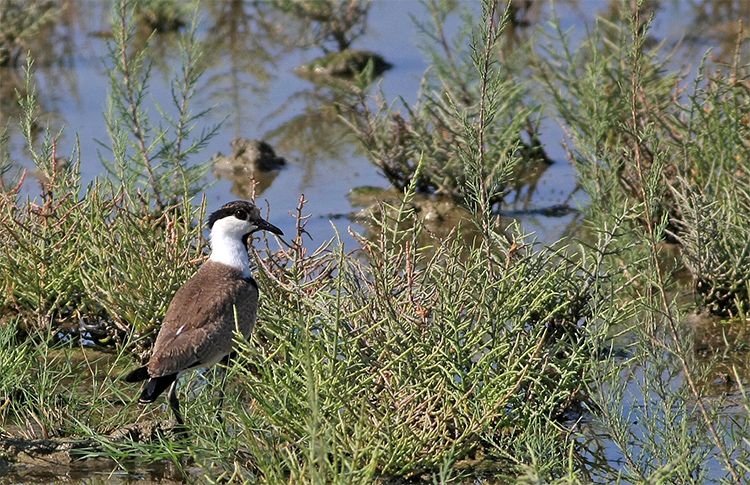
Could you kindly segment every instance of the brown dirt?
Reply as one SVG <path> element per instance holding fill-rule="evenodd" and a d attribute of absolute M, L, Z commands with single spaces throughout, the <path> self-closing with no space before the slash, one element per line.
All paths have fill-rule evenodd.
<path fill-rule="evenodd" d="M 112 459 L 88 456 L 92 452 L 101 451 L 102 444 L 91 438 L 66 438 L 28 439 L 6 434 L 0 431 L 0 483 L 56 482 L 63 481 L 68 482 L 89 481 L 92 476 L 100 476 L 102 483 L 120 482 L 127 483 L 132 481 L 160 483 L 182 483 L 182 477 L 170 464 L 157 463 L 142 467 L 136 472 L 123 471 L 120 465 Z M 132 441 L 144 443 L 159 439 L 173 439 L 178 437 L 174 422 L 144 421 L 117 430 L 106 438 L 111 443 L 126 441 Z"/>

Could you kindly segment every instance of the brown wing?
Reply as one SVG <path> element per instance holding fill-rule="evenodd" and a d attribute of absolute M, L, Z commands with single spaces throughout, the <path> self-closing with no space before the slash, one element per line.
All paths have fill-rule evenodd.
<path fill-rule="evenodd" d="M 217 362 L 231 350 L 234 331 L 238 323 L 242 334 L 249 335 L 255 320 L 258 297 L 257 287 L 241 278 L 239 273 L 222 265 L 206 263 L 197 274 L 178 290 L 171 302 L 155 343 L 153 352 L 148 365 L 149 375 L 153 377 L 169 374 L 197 366 L 208 366 Z M 237 317 L 235 322 L 235 310 Z"/>

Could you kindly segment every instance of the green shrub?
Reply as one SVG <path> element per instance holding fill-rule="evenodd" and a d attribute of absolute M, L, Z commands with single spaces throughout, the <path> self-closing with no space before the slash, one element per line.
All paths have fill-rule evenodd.
<path fill-rule="evenodd" d="M 682 228 L 680 239 L 684 261 L 691 273 L 701 306 L 716 315 L 725 316 L 746 315 L 750 309 L 750 231 L 747 224 L 747 217 L 750 212 L 750 185 L 746 182 L 737 181 L 717 194 L 707 194 L 685 185 L 680 186 L 681 191 L 676 191 L 682 214 Z"/>
<path fill-rule="evenodd" d="M 84 264 L 81 275 L 87 298 L 101 307 L 119 332 L 141 336 L 149 334 L 157 329 L 174 293 L 197 269 L 205 243 L 202 237 L 203 224 L 195 222 L 204 220 L 204 206 L 193 207 L 188 203 L 169 208 L 160 216 L 151 216 L 140 213 L 137 204 L 124 198 L 117 200 L 91 191 L 88 195 L 89 211 L 81 228 L 86 235 L 84 241 Z"/>
<path fill-rule="evenodd" d="M 430 46 L 426 50 L 433 63 L 425 75 L 416 103 L 412 106 L 401 99 L 400 110 L 390 107 L 382 100 L 377 101 L 377 111 L 372 111 L 364 90 L 360 90 L 349 123 L 371 160 L 395 188 L 402 190 L 414 182 L 418 192 L 444 194 L 459 202 L 464 202 L 470 192 L 467 186 L 476 182 L 487 188 L 491 205 L 500 204 L 510 189 L 512 180 L 529 171 L 535 164 L 548 162 L 537 136 L 540 106 L 530 99 L 525 84 L 518 81 L 519 67 L 509 60 L 500 61 L 501 35 L 508 20 L 507 12 L 501 14 L 485 4 L 484 27 L 478 33 L 474 17 L 466 17 L 464 27 L 455 39 L 445 39 L 443 29 L 448 13 L 445 6 L 430 2 L 435 25 L 422 28 Z M 493 15 L 502 15 L 502 20 L 497 27 L 488 17 L 491 8 Z M 444 51 L 435 51 L 434 45 L 444 45 Z M 417 174 L 416 169 L 421 160 L 424 169 Z M 482 126 L 481 133 L 474 130 L 473 126 Z M 477 140 L 470 134 L 480 135 Z"/>
<path fill-rule="evenodd" d="M 42 29 L 52 23 L 60 8 L 59 4 L 53 0 L 0 0 L 0 67 L 7 66 L 15 66 L 20 63 L 22 56 L 28 48 L 30 40 L 37 36 Z"/>
<path fill-rule="evenodd" d="M 721 75 L 706 83 L 702 67 L 690 93 L 675 85 L 671 99 L 659 86 L 670 77 L 682 82 L 684 77 L 668 73 L 653 77 L 651 66 L 664 64 L 646 48 L 650 24 L 640 21 L 646 8 L 642 1 L 618 4 L 628 28 L 615 42 L 627 73 L 615 79 L 622 105 L 615 108 L 595 83 L 605 77 L 610 60 L 595 48 L 589 58 L 575 57 L 584 63 L 578 77 L 562 81 L 562 92 L 578 89 L 577 102 L 559 101 L 561 111 L 583 105 L 591 114 L 587 124 L 582 116 L 570 126 L 573 137 L 570 155 L 579 171 L 579 179 L 593 200 L 586 214 L 590 225 L 600 230 L 614 224 L 623 228 L 616 235 L 621 251 L 605 258 L 605 265 L 619 280 L 610 307 L 620 310 L 613 317 L 613 349 L 622 349 L 621 355 L 612 354 L 591 372 L 592 415 L 608 455 L 606 461 L 618 463 L 614 470 L 599 469 L 604 482 L 698 482 L 727 480 L 738 484 L 747 480 L 747 432 L 744 417 L 748 402 L 738 372 L 734 371 L 745 412 L 728 413 L 727 389 L 714 396 L 700 383 L 712 378 L 705 363 L 697 362 L 698 346 L 686 313 L 685 299 L 676 272 L 680 265 L 664 241 L 669 234 L 682 243 L 682 259 L 698 279 L 707 274 L 711 279 L 713 306 L 720 307 L 738 301 L 737 294 L 725 294 L 744 285 L 748 231 L 737 223 L 747 215 L 747 188 L 734 182 L 734 176 L 747 172 L 745 150 L 740 147 L 746 129 L 737 113 L 747 113 L 741 90 L 731 89 L 732 79 L 712 85 Z M 744 347 L 725 341 L 724 353 L 744 352 Z M 570 51 L 564 48 L 566 66 L 574 65 Z M 727 146 L 719 146 L 726 137 Z"/>
<path fill-rule="evenodd" d="M 568 36 L 557 27 L 543 47 L 544 56 L 536 60 L 536 73 L 548 97 L 552 100 L 570 138 L 569 157 L 577 172 L 579 183 L 591 198 L 591 212 L 609 213 L 642 201 L 646 198 L 636 159 L 640 160 L 641 170 L 660 172 L 661 182 L 653 195 L 657 202 L 653 220 L 677 216 L 677 210 L 668 187 L 677 177 L 676 160 L 660 155 L 670 136 L 662 121 L 675 115 L 674 91 L 682 77 L 668 69 L 669 58 L 664 56 L 659 45 L 648 47 L 647 41 L 649 24 L 640 22 L 634 27 L 630 8 L 624 2 L 616 5 L 613 19 L 597 18 L 595 27 L 576 49 L 571 48 Z M 638 77 L 637 103 L 632 104 L 631 81 L 634 74 Z M 634 130 L 645 127 L 656 134 L 651 138 L 637 137 Z"/>
<path fill-rule="evenodd" d="M 150 335 L 165 312 L 173 291 L 190 276 L 200 261 L 205 241 L 202 237 L 204 206 L 193 206 L 193 195 L 203 188 L 205 165 L 191 166 L 187 158 L 198 151 L 215 132 L 211 129 L 192 139 L 192 125 L 206 113 L 190 114 L 190 100 L 200 73 L 194 27 L 185 37 L 182 53 L 186 64 L 175 82 L 174 101 L 177 105 L 177 119 L 166 119 L 171 129 L 142 130 L 150 125 L 143 108 L 148 71 L 138 54 L 132 60 L 125 44 L 133 35 L 127 2 L 117 2 L 113 14 L 118 23 L 112 51 L 117 63 L 112 73 L 111 103 L 114 108 L 108 123 L 112 137 L 112 181 L 95 180 L 87 188 L 81 184 L 79 151 L 75 149 L 69 160 L 57 154 L 57 135 L 47 133 L 42 143 L 34 144 L 36 97 L 32 82 L 31 61 L 27 62 L 25 95 L 20 99 L 22 117 L 21 127 L 40 182 L 40 194 L 22 199 L 20 193 L 34 194 L 25 175 L 12 176 L 5 136 L 0 137 L 2 192 L 0 199 L 0 241 L 6 249 L 0 254 L 0 287 L 3 291 L 0 303 L 4 314 L 22 315 L 19 325 L 26 327 L 48 327 L 76 333 L 80 323 L 84 331 L 95 331 L 101 338 Z M 159 143 L 151 143 L 150 135 L 157 137 Z"/>
<path fill-rule="evenodd" d="M 118 0 L 113 7 L 113 39 L 108 46 L 113 64 L 110 68 L 110 92 L 106 122 L 111 141 L 111 156 L 102 155 L 102 161 L 112 178 L 119 182 L 133 200 L 140 200 L 144 207 L 159 212 L 199 193 L 206 185 L 205 176 L 209 167 L 207 163 L 191 162 L 190 157 L 201 151 L 219 129 L 218 125 L 208 127 L 195 134 L 194 129 L 197 121 L 205 117 L 207 110 L 193 113 L 192 101 L 199 80 L 204 71 L 196 35 L 197 19 L 193 18 L 190 29 L 180 39 L 179 55 L 182 65 L 172 82 L 174 117 L 167 115 L 157 101 L 150 100 L 148 89 L 152 67 L 147 57 L 149 44 L 134 51 L 130 48 L 135 34 L 133 19 L 134 0 Z M 147 103 L 154 102 L 162 118 L 156 121 L 150 119 Z"/>
<path fill-rule="evenodd" d="M 244 466 L 259 470 L 264 480 L 321 481 L 366 481 L 378 476 L 406 476 L 437 472 L 444 464 L 488 455 L 503 460 L 510 456 L 523 463 L 529 450 L 520 451 L 513 443 L 532 422 L 556 419 L 577 401 L 590 359 L 595 308 L 605 301 L 589 275 L 597 274 L 596 258 L 577 258 L 571 249 L 529 251 L 525 248 L 499 252 L 488 259 L 488 247 L 481 243 L 469 250 L 458 237 L 433 248 L 419 247 L 420 222 L 411 212 L 398 212 L 396 218 L 376 221 L 381 233 L 375 241 L 359 239 L 365 260 L 350 257 L 341 249 L 307 255 L 300 245 L 263 263 L 258 279 L 264 296 L 253 345 L 242 344 L 240 390 L 254 399 L 256 412 L 241 415 L 243 429 L 257 429 L 243 438 L 260 448 Z M 411 230 L 397 229 L 404 220 L 413 223 Z"/>
<path fill-rule="evenodd" d="M 746 210 L 746 189 L 738 182 L 750 175 L 750 91 L 747 86 L 747 68 L 739 64 L 739 56 L 732 67 L 711 67 L 704 62 L 697 71 L 691 88 L 685 86 L 688 76 L 668 70 L 669 57 L 660 56 L 658 47 L 646 48 L 650 24 L 634 20 L 632 9 L 622 7 L 614 22 L 599 19 L 597 27 L 576 51 L 571 50 L 564 34 L 558 30 L 554 42 L 547 47 L 548 60 L 540 61 L 538 74 L 572 137 L 570 156 L 578 172 L 579 181 L 592 199 L 591 218 L 605 218 L 623 210 L 639 212 L 638 204 L 647 204 L 648 211 L 640 213 L 637 220 L 647 226 L 665 226 L 661 234 L 667 241 L 683 243 L 685 263 L 691 271 L 703 306 L 720 315 L 735 315 L 747 305 L 747 281 L 750 276 L 745 259 L 748 232 L 741 221 Z M 643 180 L 654 180 L 645 186 Z"/>
<path fill-rule="evenodd" d="M 680 160 L 682 179 L 672 186 L 680 213 L 679 239 L 682 244 L 685 264 L 690 269 L 701 306 L 720 316 L 734 316 L 745 314 L 750 307 L 750 230 L 747 223 L 747 216 L 750 212 L 750 187 L 747 182 L 750 172 L 750 91 L 748 87 L 748 66 L 740 66 L 738 57 L 730 68 L 719 68 L 707 76 L 708 68 L 702 67 L 688 102 L 682 108 L 683 114 L 673 122 L 675 157 Z"/>
<path fill-rule="evenodd" d="M 34 88 L 27 86 L 27 95 L 19 100 L 25 116 L 22 122 L 22 130 L 35 165 L 40 186 L 40 197 L 21 202 L 19 192 L 25 175 L 7 187 L 0 201 L 0 238 L 5 248 L 0 255 L 0 270 L 1 286 L 6 297 L 5 306 L 31 317 L 22 324 L 47 326 L 51 318 L 65 320 L 81 309 L 83 290 L 79 271 L 82 260 L 82 248 L 80 227 L 82 206 L 79 200 L 82 191 L 78 153 L 74 152 L 70 160 L 61 157 L 56 150 L 57 137 L 47 132 L 41 148 L 35 148 L 33 141 L 36 107 Z M 29 78 L 31 63 L 27 64 L 27 79 Z"/>

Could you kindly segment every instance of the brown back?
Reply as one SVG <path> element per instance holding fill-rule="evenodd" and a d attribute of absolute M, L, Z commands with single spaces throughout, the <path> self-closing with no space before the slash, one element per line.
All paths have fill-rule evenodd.
<path fill-rule="evenodd" d="M 185 370 L 192 367 L 207 366 L 214 364 L 231 351 L 233 334 L 236 327 L 247 339 L 252 330 L 256 319 L 259 292 L 253 279 L 244 279 L 240 271 L 223 264 L 207 261 L 198 272 L 179 289 L 174 296 L 156 340 L 148 366 L 149 377 L 157 377 Z"/>

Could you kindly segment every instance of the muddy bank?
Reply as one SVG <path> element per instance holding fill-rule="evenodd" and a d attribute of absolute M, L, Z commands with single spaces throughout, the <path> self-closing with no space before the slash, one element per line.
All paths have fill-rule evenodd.
<path fill-rule="evenodd" d="M 126 457 L 127 461 L 123 463 L 110 458 L 96 456 L 104 452 L 106 447 L 119 443 L 130 441 L 145 444 L 160 440 L 174 440 L 179 438 L 174 421 L 143 421 L 117 430 L 109 435 L 96 438 L 61 438 L 31 439 L 0 432 L 0 483 L 77 481 L 85 478 L 100 477 L 103 483 L 128 483 L 135 480 L 157 483 L 184 483 L 185 476 L 173 464 L 163 461 L 152 463 L 139 462 L 140 456 Z M 128 462 L 134 466 L 129 467 Z"/>

